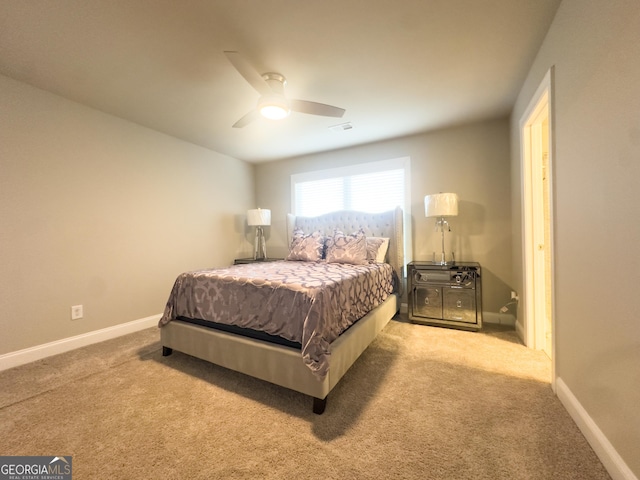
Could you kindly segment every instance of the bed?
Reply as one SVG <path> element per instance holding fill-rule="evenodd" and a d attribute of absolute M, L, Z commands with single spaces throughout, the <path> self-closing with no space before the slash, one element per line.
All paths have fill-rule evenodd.
<path fill-rule="evenodd" d="M 300 247 L 299 239 L 319 235 L 333 239 L 337 229 L 347 236 L 365 235 L 368 243 L 374 239 L 385 239 L 386 254 L 376 262 L 369 260 L 366 265 L 347 265 L 334 255 L 333 261 L 302 261 L 264 262 L 218 269 L 184 273 L 176 280 L 163 316 L 159 323 L 164 357 L 175 350 L 313 397 L 313 413 L 322 414 L 326 407 L 328 394 L 399 309 L 403 274 L 403 222 L 401 208 L 392 211 L 374 214 L 349 211 L 336 212 L 316 217 L 287 216 L 287 233 L 291 256 L 294 251 L 292 243 Z M 372 299 L 372 308 L 357 304 L 360 300 L 346 299 L 355 310 L 339 305 L 325 306 L 312 313 L 318 301 L 304 300 L 310 309 L 306 316 L 304 328 L 282 327 L 276 318 L 279 312 L 274 305 L 268 320 L 255 320 L 263 314 L 257 310 L 269 310 L 270 297 L 262 303 L 255 300 L 257 292 L 268 287 L 278 290 L 293 290 L 283 279 L 288 279 L 296 264 L 316 277 L 327 268 L 330 275 L 354 276 L 367 270 L 382 278 L 388 273 L 391 278 L 391 288 L 381 279 L 381 286 L 365 286 L 367 297 L 374 297 L 370 291 L 387 290 L 385 294 Z M 213 289 L 198 282 L 210 281 L 209 276 L 216 277 L 219 284 L 227 283 L 235 289 L 232 294 L 215 290 L 226 286 L 220 285 Z M 249 284 L 254 293 L 244 295 L 234 283 L 237 279 Z M 289 294 L 280 304 L 297 301 L 303 294 L 302 289 Z M 208 302 L 205 309 L 198 304 L 206 294 L 217 300 Z M 332 325 L 327 317 L 341 317 L 339 328 Z M 244 307 L 237 311 L 227 312 L 231 304 L 240 304 Z M 344 318 L 347 310 L 356 312 L 357 318 Z M 279 316 L 289 317 L 291 312 L 285 309 Z M 308 318 L 315 318 L 315 323 L 307 328 Z M 259 328 L 249 321 L 249 317 L 261 324 Z M 275 269 L 276 280 L 269 277 Z M 330 298 L 345 296 L 341 293 Z M 251 301 L 256 308 L 250 309 Z"/>

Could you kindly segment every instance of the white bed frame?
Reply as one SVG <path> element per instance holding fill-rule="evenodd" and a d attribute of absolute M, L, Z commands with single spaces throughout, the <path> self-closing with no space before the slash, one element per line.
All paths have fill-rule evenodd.
<path fill-rule="evenodd" d="M 331 344 L 330 369 L 323 381 L 319 380 L 303 362 L 300 350 L 228 333 L 177 320 L 173 320 L 161 328 L 161 341 L 164 356 L 170 355 L 174 349 L 221 366 L 291 389 L 313 397 L 313 412 L 319 414 L 323 413 L 326 405 L 327 396 L 346 372 L 400 308 L 399 291 L 362 318 Z M 393 211 L 377 214 L 346 211 L 336 212 L 316 217 L 296 217 L 290 214 L 287 218 L 287 233 L 290 240 L 295 226 L 307 233 L 318 231 L 331 235 L 336 227 L 347 233 L 363 228 L 367 236 L 386 237 L 390 239 L 387 260 L 393 267 L 399 279 L 399 289 L 402 284 L 403 258 L 403 234 L 402 211 L 398 208 Z"/>

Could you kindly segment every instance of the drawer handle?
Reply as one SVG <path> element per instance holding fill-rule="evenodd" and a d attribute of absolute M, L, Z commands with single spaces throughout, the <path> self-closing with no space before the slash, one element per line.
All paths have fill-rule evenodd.
<path fill-rule="evenodd" d="M 429 298 L 425 298 L 425 302 L 424 300 L 425 305 L 429 305 Z"/>
<path fill-rule="evenodd" d="M 462 307 L 462 303 L 461 300 L 457 300 L 456 304 L 458 308 L 461 308 Z"/>

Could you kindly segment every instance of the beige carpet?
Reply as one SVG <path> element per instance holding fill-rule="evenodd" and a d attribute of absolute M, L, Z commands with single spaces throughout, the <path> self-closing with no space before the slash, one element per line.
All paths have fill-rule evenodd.
<path fill-rule="evenodd" d="M 400 317 L 391 322 L 330 394 L 326 412 L 319 417 L 311 412 L 312 403 L 309 397 L 192 358 L 177 352 L 168 357 L 161 357 L 158 330 L 154 328 L 0 373 L 0 455 L 73 455 L 74 479 L 382 479 L 609 479 L 605 470 L 552 391 L 549 384 L 550 364 L 542 353 L 523 348 L 514 332 L 496 328 L 477 333 L 409 324 Z"/>

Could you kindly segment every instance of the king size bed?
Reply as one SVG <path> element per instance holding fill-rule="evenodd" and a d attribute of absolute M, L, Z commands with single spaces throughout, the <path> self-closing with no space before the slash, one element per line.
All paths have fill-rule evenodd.
<path fill-rule="evenodd" d="M 176 350 L 230 369 L 288 388 L 313 397 L 313 412 L 319 414 L 324 412 L 328 394 L 399 309 L 403 268 L 403 234 L 402 211 L 398 208 L 392 211 L 374 214 L 349 211 L 341 211 L 314 217 L 287 216 L 287 234 L 289 241 L 289 253 L 284 261 L 254 263 L 183 273 L 177 278 L 159 324 L 164 357 Z"/>

